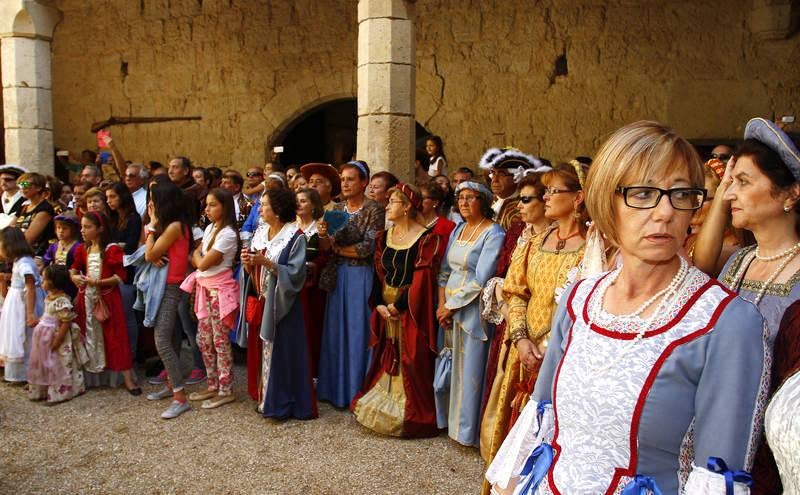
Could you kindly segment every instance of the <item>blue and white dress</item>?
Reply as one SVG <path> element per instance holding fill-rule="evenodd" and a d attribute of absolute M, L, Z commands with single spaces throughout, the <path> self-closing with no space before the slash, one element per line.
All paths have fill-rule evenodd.
<path fill-rule="evenodd" d="M 732 475 L 731 493 L 748 493 L 747 474 L 737 471 L 750 469 L 760 432 L 766 386 L 764 322 L 756 308 L 693 267 L 677 294 L 677 301 L 650 323 L 637 318 L 616 318 L 601 309 L 589 328 L 589 313 L 598 284 L 607 273 L 585 279 L 565 292 L 553 321 L 551 340 L 531 399 L 485 475 L 497 493 L 526 493 L 615 494 L 630 486 L 652 489 L 655 485 L 665 494 L 726 494 L 724 471 Z M 635 337 L 643 324 L 650 328 L 639 341 Z"/>
<path fill-rule="evenodd" d="M 37 318 L 43 314 L 45 292 L 40 286 L 41 281 L 37 267 L 33 259 L 27 256 L 18 259 L 13 263 L 11 281 L 2 308 L 0 316 L 0 360 L 5 362 L 4 379 L 10 382 L 23 382 L 27 380 L 27 364 L 33 328 L 26 326 L 26 296 L 25 277 L 29 275 L 33 277 L 36 292 L 34 313 Z"/>
<path fill-rule="evenodd" d="M 463 445 L 478 446 L 479 442 L 480 413 L 485 377 L 485 369 L 494 326 L 481 318 L 482 307 L 481 296 L 483 288 L 494 275 L 505 233 L 499 225 L 494 223 L 473 240 L 462 241 L 457 239 L 467 224 L 463 223 L 457 226 L 451 234 L 446 253 L 439 272 L 439 286 L 445 288 L 445 307 L 454 311 L 452 329 L 442 330 L 446 335 L 443 339 L 446 352 L 452 352 L 449 393 L 437 390 L 435 400 L 439 427 L 447 426 L 450 437 Z"/>

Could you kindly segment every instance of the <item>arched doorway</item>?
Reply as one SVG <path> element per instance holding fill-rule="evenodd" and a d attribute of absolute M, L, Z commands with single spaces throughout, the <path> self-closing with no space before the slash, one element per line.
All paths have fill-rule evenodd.
<path fill-rule="evenodd" d="M 356 151 L 357 121 L 357 103 L 355 98 L 346 98 L 324 103 L 314 107 L 297 117 L 285 127 L 269 145 L 274 146 L 283 146 L 283 151 L 280 156 L 280 160 L 283 165 L 317 162 L 338 164 L 351 160 Z M 418 140 L 430 134 L 422 125 L 416 122 L 416 136 Z"/>

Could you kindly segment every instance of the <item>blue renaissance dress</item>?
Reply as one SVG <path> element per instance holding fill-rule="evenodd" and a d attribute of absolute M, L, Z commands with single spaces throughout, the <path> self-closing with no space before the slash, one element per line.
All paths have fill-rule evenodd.
<path fill-rule="evenodd" d="M 482 232 L 473 240 L 457 240 L 467 224 L 463 223 L 457 226 L 451 234 L 446 253 L 439 272 L 439 286 L 445 289 L 445 307 L 454 311 L 452 328 L 440 330 L 445 334 L 443 352 L 452 354 L 449 390 L 437 390 L 436 398 L 437 420 L 440 427 L 448 426 L 449 437 L 464 445 L 476 447 L 479 443 L 480 416 L 486 364 L 494 327 L 481 318 L 481 294 L 484 286 L 494 275 L 505 233 L 500 225 L 494 223 Z M 441 370 L 442 359 L 450 359 L 440 354 L 437 373 Z"/>
<path fill-rule="evenodd" d="M 369 346 L 371 309 L 368 302 L 372 289 L 374 274 L 374 252 L 377 233 L 384 228 L 385 216 L 383 207 L 366 198 L 361 208 L 350 215 L 346 225 L 333 235 L 336 246 L 354 246 L 359 258 L 347 258 L 335 255 L 330 258 L 320 276 L 320 288 L 328 290 L 320 355 L 319 376 L 317 391 L 319 400 L 329 402 L 339 409 L 349 407 L 351 402 L 362 386 L 370 364 L 370 350 Z M 334 210 L 345 211 L 345 202 L 335 204 Z"/>

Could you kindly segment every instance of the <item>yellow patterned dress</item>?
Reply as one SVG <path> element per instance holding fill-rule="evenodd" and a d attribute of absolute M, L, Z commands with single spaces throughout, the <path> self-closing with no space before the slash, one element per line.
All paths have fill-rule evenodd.
<path fill-rule="evenodd" d="M 555 229 L 548 229 L 524 245 L 519 246 L 515 251 L 503 286 L 504 296 L 508 304 L 509 320 L 500 354 L 496 376 L 492 386 L 481 425 L 481 454 L 488 464 L 492 460 L 519 413 L 527 402 L 539 370 L 528 371 L 521 367 L 516 347 L 512 344 L 510 336 L 519 328 L 524 328 L 531 341 L 538 344 L 549 337 L 552 316 L 557 306 L 555 290 L 567 284 L 569 271 L 577 268 L 584 256 L 585 242 L 577 250 L 556 252 L 543 250 L 542 245 Z"/>

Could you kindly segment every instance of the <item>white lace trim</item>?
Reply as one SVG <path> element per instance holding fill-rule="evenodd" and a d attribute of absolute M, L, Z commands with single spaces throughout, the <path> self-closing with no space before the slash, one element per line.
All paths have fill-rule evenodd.
<path fill-rule="evenodd" d="M 545 404 L 540 426 L 538 415 L 538 402 L 532 400 L 527 403 L 519 417 L 506 437 L 488 469 L 485 476 L 489 483 L 501 490 L 513 489 L 519 479 L 519 474 L 530 452 L 541 444 L 550 442 L 553 436 L 555 423 L 552 404 Z"/>
<path fill-rule="evenodd" d="M 267 241 L 265 248 L 265 256 L 276 264 L 282 252 L 289 243 L 297 229 L 293 223 L 287 223 L 282 228 L 272 239 Z M 266 238 L 269 233 L 269 226 L 267 225 L 264 237 Z"/>
<path fill-rule="evenodd" d="M 666 331 L 635 341 L 613 338 L 589 329 L 583 317 L 583 309 L 589 294 L 599 277 L 592 277 L 579 286 L 572 303 L 572 311 L 577 317 L 570 334 L 570 343 L 564 355 L 556 378 L 554 394 L 557 398 L 559 435 L 554 446 L 561 451 L 552 469 L 553 479 L 557 487 L 568 488 L 570 492 L 591 493 L 604 493 L 611 486 L 615 468 L 626 469 L 636 459 L 631 459 L 630 438 L 639 434 L 631 429 L 635 407 L 641 395 L 648 392 L 644 388 L 646 378 L 671 343 L 707 326 L 720 302 L 728 296 L 720 287 L 710 287 L 693 305 L 682 319 Z M 695 288 L 698 279 L 709 280 L 694 268 L 686 284 Z M 684 285 L 683 294 L 689 298 L 691 294 Z M 621 333 L 631 333 L 620 328 Z"/>
<path fill-rule="evenodd" d="M 683 491 L 683 495 L 726 495 L 725 477 L 721 474 L 715 473 L 704 468 L 693 465 L 686 484 Z M 738 482 L 734 482 L 734 486 L 733 495 L 748 495 L 751 491 L 744 483 Z"/>

